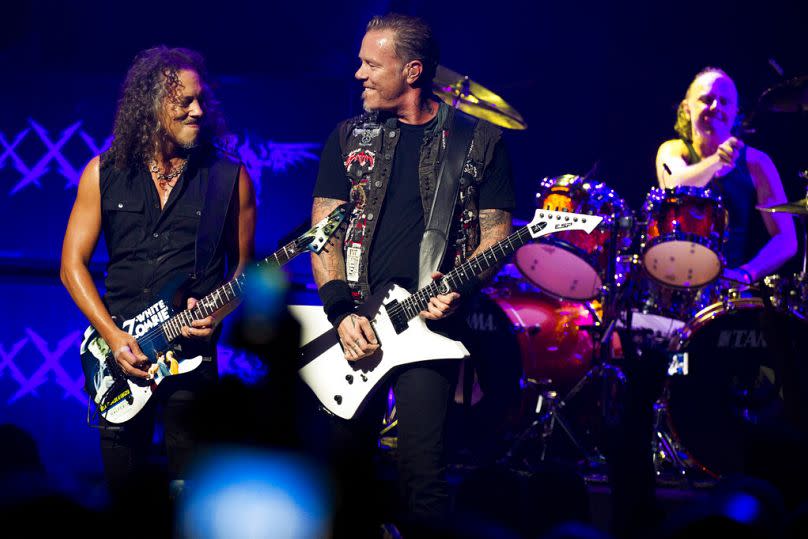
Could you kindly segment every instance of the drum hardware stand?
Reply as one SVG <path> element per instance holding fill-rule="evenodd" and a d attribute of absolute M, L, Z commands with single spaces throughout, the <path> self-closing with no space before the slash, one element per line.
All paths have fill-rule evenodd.
<path fill-rule="evenodd" d="M 562 414 L 563 410 L 574 397 L 592 380 L 601 375 L 601 366 L 593 366 L 562 399 L 557 392 L 551 388 L 552 381 L 548 380 L 536 380 L 528 379 L 527 384 L 537 388 L 539 392 L 535 409 L 535 419 L 514 440 L 511 447 L 500 462 L 502 464 L 512 463 L 524 453 L 525 445 L 532 440 L 538 440 L 542 443 L 538 461 L 543 462 L 548 459 L 548 449 L 557 426 L 561 429 L 576 450 L 584 457 L 588 468 L 594 468 L 604 463 L 605 459 L 596 446 L 589 451 L 575 434 L 572 428 Z"/>
<path fill-rule="evenodd" d="M 609 384 L 613 379 L 623 383 L 626 378 L 620 367 L 608 361 L 608 355 L 611 350 L 611 343 L 617 320 L 615 316 L 618 297 L 615 275 L 617 251 L 616 241 L 611 241 L 609 249 L 609 266 L 607 270 L 608 281 L 602 288 L 604 312 L 604 317 L 600 318 L 590 304 L 586 305 L 595 322 L 592 326 L 578 327 L 588 331 L 600 345 L 599 359 L 562 399 L 558 399 L 558 393 L 550 388 L 551 380 L 527 380 L 529 384 L 539 389 L 535 411 L 536 417 L 531 424 L 516 437 L 510 449 L 499 463 L 504 464 L 511 463 L 523 453 L 524 445 L 530 440 L 540 439 L 541 443 L 540 461 L 545 461 L 548 456 L 548 450 L 556 425 L 560 427 L 574 447 L 584 458 L 589 469 L 599 468 L 607 461 L 596 445 L 589 451 L 575 434 L 562 413 L 570 401 L 590 382 L 599 379 L 602 385 L 603 406 L 604 416 L 614 408 Z M 612 238 L 617 238 L 617 228 L 623 226 L 631 226 L 631 223 L 619 222 L 612 214 L 611 227 Z"/>
<path fill-rule="evenodd" d="M 654 422 L 652 442 L 653 465 L 657 480 L 661 479 L 667 470 L 671 470 L 675 480 L 687 480 L 688 471 L 692 467 L 683 456 L 679 445 L 669 431 L 667 424 L 667 399 L 663 397 L 654 402 Z"/>

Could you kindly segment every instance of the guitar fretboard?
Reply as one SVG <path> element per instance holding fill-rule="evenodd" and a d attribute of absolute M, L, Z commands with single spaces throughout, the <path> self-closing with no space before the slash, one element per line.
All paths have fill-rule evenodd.
<path fill-rule="evenodd" d="M 193 321 L 204 319 L 243 295 L 246 284 L 246 273 L 243 274 L 224 284 L 198 301 L 194 308 L 182 311 L 163 323 L 162 328 L 169 342 L 181 336 L 181 327 L 190 326 Z M 266 258 L 256 264 L 257 268 L 280 266 L 297 256 L 302 251 L 298 240 L 294 240 Z"/>
<path fill-rule="evenodd" d="M 454 292 L 473 278 L 494 266 L 512 254 L 532 238 L 528 225 L 520 228 L 506 238 L 445 274 L 443 278 L 449 285 Z M 442 293 L 438 281 L 433 282 L 419 290 L 398 305 L 403 310 L 408 320 L 413 318 L 426 309 L 430 298 Z"/>

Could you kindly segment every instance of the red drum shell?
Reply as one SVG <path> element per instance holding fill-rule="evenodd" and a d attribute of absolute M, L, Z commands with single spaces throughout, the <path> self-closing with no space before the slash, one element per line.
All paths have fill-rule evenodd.
<path fill-rule="evenodd" d="M 608 275 L 610 244 L 615 241 L 616 253 L 622 253 L 630 247 L 633 232 L 627 228 L 619 228 L 615 238 L 612 231 L 614 220 L 632 216 L 625 202 L 604 184 L 588 181 L 581 177 L 572 175 L 544 179 L 536 196 L 536 206 L 540 208 L 603 216 L 603 220 L 591 234 L 575 230 L 557 232 L 522 247 L 516 252 L 515 263 L 526 278 L 544 291 L 556 297 L 579 301 L 591 300 L 599 295 Z"/>
<path fill-rule="evenodd" d="M 643 209 L 643 219 L 645 226 L 642 235 L 642 261 L 646 273 L 663 285 L 682 288 L 696 288 L 710 283 L 720 276 L 724 263 L 722 254 L 728 216 L 719 196 L 709 190 L 689 187 L 677 187 L 673 189 L 654 189 L 648 194 Z"/>

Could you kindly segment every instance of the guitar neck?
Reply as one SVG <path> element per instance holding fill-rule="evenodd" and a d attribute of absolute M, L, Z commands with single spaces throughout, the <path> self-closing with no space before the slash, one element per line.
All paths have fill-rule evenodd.
<path fill-rule="evenodd" d="M 175 315 L 163 323 L 162 327 L 169 342 L 174 340 L 181 336 L 181 327 L 190 325 L 194 321 L 203 319 L 241 297 L 245 289 L 247 276 L 246 272 L 222 285 L 198 301 L 194 308 L 185 310 Z M 256 264 L 256 268 L 269 267 L 281 267 L 305 250 L 298 247 L 298 240 L 294 240 Z"/>
<path fill-rule="evenodd" d="M 426 309 L 430 298 L 439 294 L 446 293 L 439 284 L 445 282 L 453 291 L 457 290 L 474 278 L 507 258 L 532 238 L 527 226 L 524 226 L 496 244 L 451 270 L 440 281 L 434 281 L 416 292 L 400 304 L 410 320 Z"/>

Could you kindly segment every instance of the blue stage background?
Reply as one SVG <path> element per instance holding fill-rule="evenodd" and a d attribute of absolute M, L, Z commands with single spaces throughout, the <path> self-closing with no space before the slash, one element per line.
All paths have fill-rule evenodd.
<path fill-rule="evenodd" d="M 38 0 L 9 8 L 0 42 L 0 243 L 0 288 L 5 304 L 0 321 L 0 421 L 22 425 L 36 437 L 50 472 L 67 486 L 97 479 L 100 471 L 96 434 L 85 425 L 86 405 L 78 359 L 78 343 L 86 322 L 57 280 L 62 235 L 74 199 L 77 179 L 85 163 L 108 143 L 117 92 L 129 63 L 138 50 L 161 43 L 198 49 L 207 57 L 217 93 L 259 194 L 258 254 L 269 254 L 289 232 L 307 220 L 321 144 L 338 121 L 360 111 L 359 86 L 352 78 L 365 21 L 373 14 L 394 10 L 426 16 L 442 45 L 442 63 L 497 92 L 525 116 L 530 129 L 506 134 L 519 194 L 518 218 L 529 217 L 538 181 L 543 177 L 586 172 L 596 166 L 594 177 L 607 182 L 636 210 L 654 183 L 653 160 L 658 143 L 671 136 L 675 108 L 693 74 L 706 65 L 723 66 L 738 82 L 743 104 L 750 108 L 763 90 L 782 79 L 772 66 L 781 66 L 787 78 L 808 71 L 805 15 L 790 9 L 788 2 L 767 2 L 758 13 L 740 11 L 736 3 L 720 1 L 694 14 L 641 2 L 505 2 L 437 5 L 425 2 L 282 3 L 234 2 L 167 7 L 159 2 L 115 3 L 92 1 L 61 4 Z M 804 186 L 794 178 L 798 169 L 807 167 L 805 117 L 777 115 L 760 117 L 748 141 L 772 153 L 791 200 L 802 196 Z M 253 378 L 264 373 L 256 359 L 222 345 L 222 370 Z M 303 290 L 311 279 L 306 256 L 286 268 L 294 285 Z M 101 243 L 92 265 L 100 279 L 106 256 Z"/>

